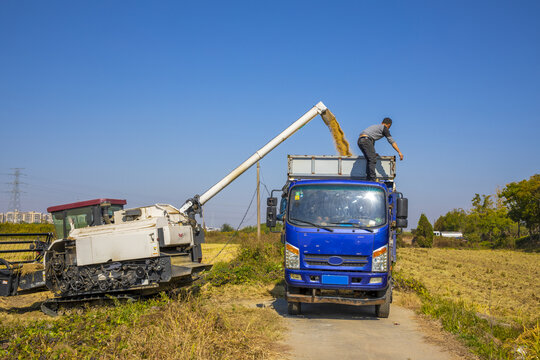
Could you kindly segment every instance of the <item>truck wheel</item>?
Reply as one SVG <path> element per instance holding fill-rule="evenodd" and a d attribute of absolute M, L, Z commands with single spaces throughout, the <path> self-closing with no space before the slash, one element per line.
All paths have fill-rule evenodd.
<path fill-rule="evenodd" d="M 287 308 L 289 316 L 290 315 L 300 315 L 301 313 L 301 303 L 299 302 L 288 302 L 288 308 Z"/>
<path fill-rule="evenodd" d="M 378 318 L 387 318 L 389 317 L 392 292 L 391 287 L 386 291 L 385 301 L 383 304 L 379 305 L 375 305 L 375 313 Z"/>

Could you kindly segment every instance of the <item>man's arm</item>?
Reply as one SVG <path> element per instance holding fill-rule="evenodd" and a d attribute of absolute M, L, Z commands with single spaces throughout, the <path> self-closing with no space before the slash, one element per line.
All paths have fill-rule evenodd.
<path fill-rule="evenodd" d="M 385 126 L 383 129 L 383 135 L 386 137 L 388 141 L 392 146 L 398 153 L 401 161 L 402 159 L 403 161 L 403 155 L 399 149 L 396 142 L 395 141 L 391 136 L 389 131 L 387 127 Z"/>
<path fill-rule="evenodd" d="M 402 159 L 403 161 L 403 155 L 398 147 L 396 142 L 393 142 L 392 145 L 392 146 L 398 153 L 401 161 Z"/>

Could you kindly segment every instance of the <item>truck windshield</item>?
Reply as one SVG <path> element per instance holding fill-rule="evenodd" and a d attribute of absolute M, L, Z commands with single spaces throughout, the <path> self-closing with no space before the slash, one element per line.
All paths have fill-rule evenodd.
<path fill-rule="evenodd" d="M 299 185 L 292 188 L 289 197 L 289 204 L 287 217 L 288 221 L 296 225 L 305 226 L 307 222 L 322 226 L 353 226 L 369 228 L 383 225 L 386 221 L 386 211 L 385 192 L 380 188 L 371 186 L 349 185 Z"/>

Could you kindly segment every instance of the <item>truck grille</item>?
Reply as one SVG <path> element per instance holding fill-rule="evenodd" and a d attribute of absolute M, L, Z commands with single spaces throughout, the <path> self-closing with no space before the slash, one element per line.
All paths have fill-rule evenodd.
<path fill-rule="evenodd" d="M 346 267 L 361 267 L 365 266 L 368 262 L 368 256 L 348 255 L 332 255 L 310 254 L 304 254 L 304 261 L 306 265 L 313 266 L 329 266 L 327 265 Z"/>

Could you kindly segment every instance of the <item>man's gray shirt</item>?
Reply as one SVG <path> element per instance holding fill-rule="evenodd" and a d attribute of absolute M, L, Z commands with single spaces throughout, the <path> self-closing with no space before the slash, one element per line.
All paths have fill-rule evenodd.
<path fill-rule="evenodd" d="M 362 131 L 360 135 L 366 135 L 368 136 L 375 141 L 376 141 L 382 138 L 383 136 L 387 138 L 387 141 L 391 144 L 395 143 L 395 141 L 391 136 L 388 128 L 382 124 L 377 124 L 375 125 L 369 126 L 369 127 Z"/>

